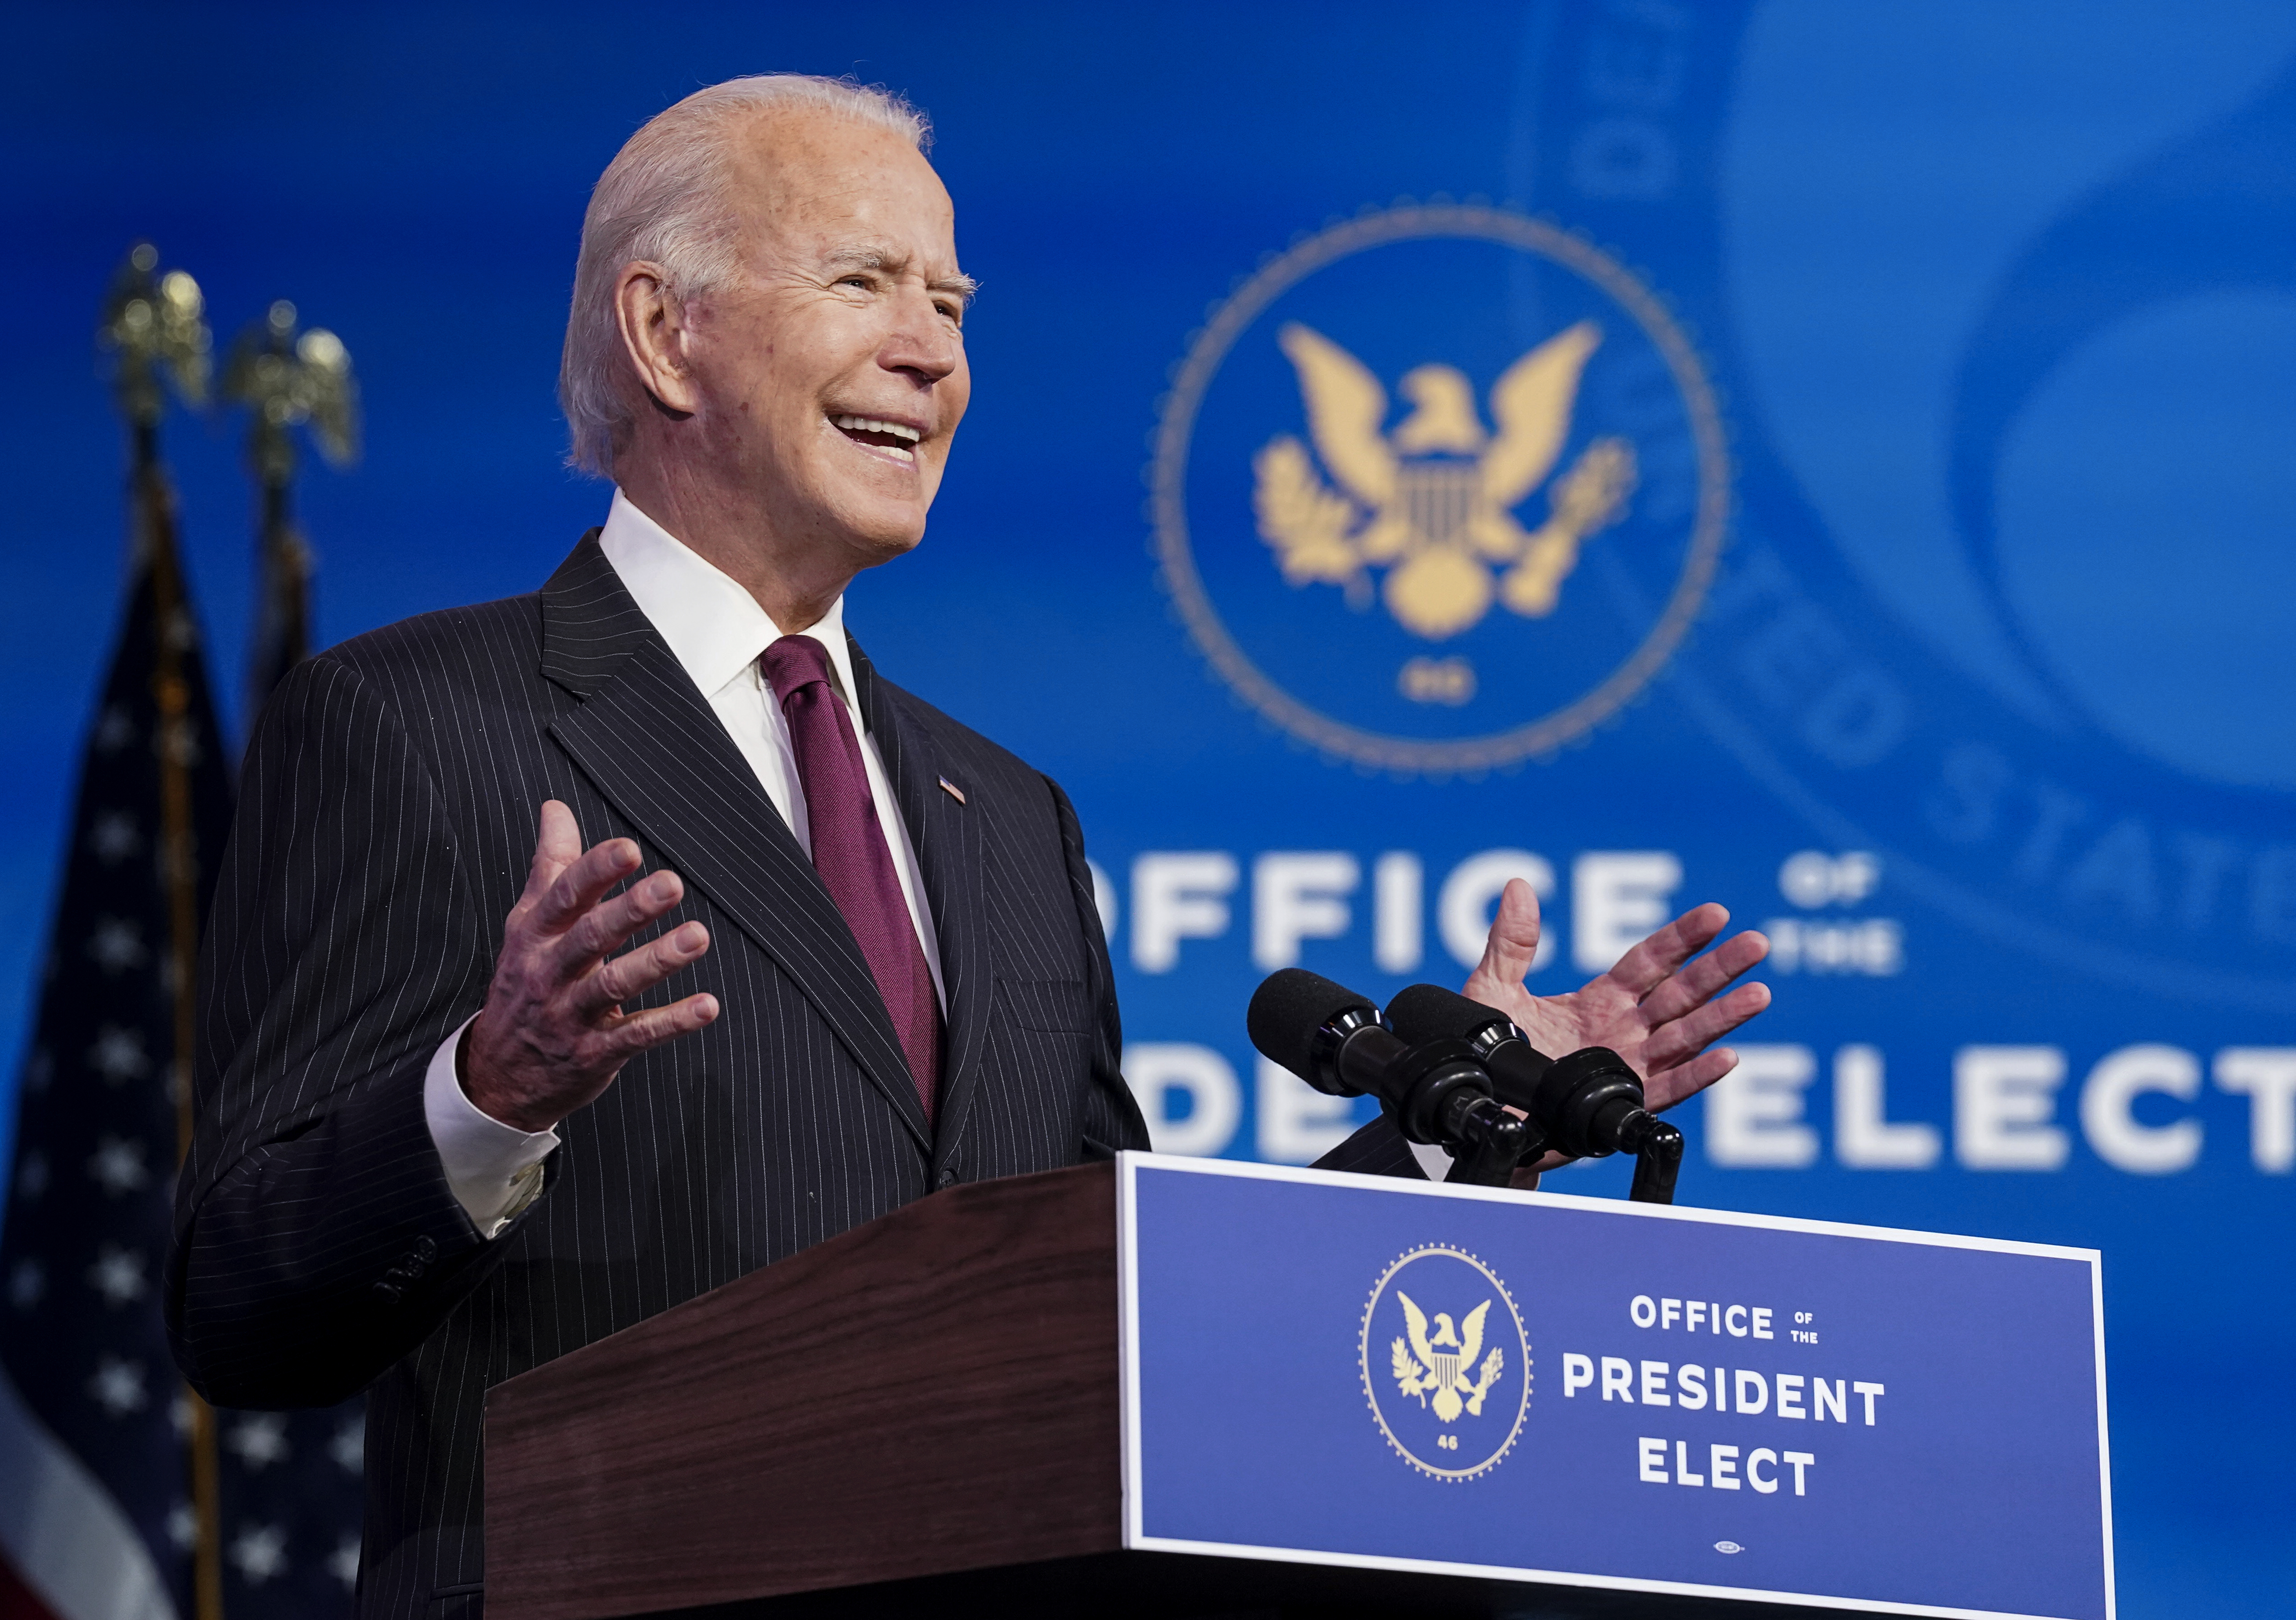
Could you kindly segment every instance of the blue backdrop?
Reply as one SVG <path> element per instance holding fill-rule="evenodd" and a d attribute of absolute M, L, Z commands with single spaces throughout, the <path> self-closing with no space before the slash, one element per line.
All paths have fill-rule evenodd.
<path fill-rule="evenodd" d="M 1566 988 L 1663 907 L 1712 896 L 1780 937 L 1775 1002 L 1725 1094 L 1686 1109 L 1685 1201 L 2102 1248 L 2104 1252 L 2120 1591 L 2128 1615 L 2277 1615 L 2296 1586 L 2285 1457 L 2296 1437 L 2288 1231 L 2296 1131 L 2296 642 L 2286 634 L 2296 570 L 2296 13 L 2270 6 L 1568 3 L 1525 6 L 1165 8 L 1132 14 L 882 6 L 861 20 L 793 8 L 11 8 L 5 85 L 0 435 L 9 476 L 0 691 L 0 1047 L 17 1052 L 49 912 L 73 761 L 119 607 L 121 445 L 87 338 L 106 277 L 139 234 L 201 279 L 223 336 L 283 296 L 347 340 L 365 391 L 365 464 L 303 479 L 324 641 L 434 607 L 531 589 L 605 507 L 605 489 L 566 473 L 552 384 L 586 187 L 636 123 L 702 82 L 781 67 L 885 81 L 931 110 L 979 302 L 969 325 L 976 396 L 923 549 L 853 587 L 849 622 L 888 673 L 1062 779 L 1104 872 L 1136 1082 L 1169 1145 L 1271 1160 L 1309 1158 L 1343 1122 L 1255 1066 L 1240 1009 L 1259 974 L 1293 958 L 1381 995 L 1418 977 L 1449 979 L 1505 875 L 1543 882 L 1555 948 L 1533 986 Z M 250 504 L 235 429 L 175 420 L 167 433 L 215 667 L 236 669 L 250 609 Z M 1370 381 L 1377 421 L 1347 434 L 1335 402 Z M 1623 1191 L 1615 1166 L 1567 1174 L 1570 1191 Z"/>

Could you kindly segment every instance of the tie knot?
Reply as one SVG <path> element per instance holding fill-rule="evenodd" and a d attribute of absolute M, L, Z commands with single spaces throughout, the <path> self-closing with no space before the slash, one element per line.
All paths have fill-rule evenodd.
<path fill-rule="evenodd" d="M 814 683 L 829 683 L 832 670 L 827 651 L 821 642 L 808 635 L 784 635 L 768 645 L 760 656 L 759 665 L 778 701 L 785 703 L 792 693 Z"/>

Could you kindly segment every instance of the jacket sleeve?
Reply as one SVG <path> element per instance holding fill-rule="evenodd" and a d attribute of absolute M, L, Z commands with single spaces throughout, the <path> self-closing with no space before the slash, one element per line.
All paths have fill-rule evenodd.
<path fill-rule="evenodd" d="M 294 670 L 266 708 L 244 764 L 240 809 L 222 861 L 201 969 L 193 1146 L 178 1181 L 166 1309 L 176 1358 L 193 1387 L 221 1406 L 330 1405 L 359 1390 L 426 1337 L 503 1250 L 480 1238 L 447 1184 L 423 1111 L 423 1074 L 436 1045 L 483 1002 L 492 931 L 480 925 L 436 783 L 395 712 L 356 669 L 322 655 Z"/>
<path fill-rule="evenodd" d="M 1078 1111 L 1081 1158 L 1104 1158 L 1124 1150 L 1146 1150 L 1151 1146 L 1144 1118 L 1121 1072 L 1122 1036 L 1111 965 L 1078 819 L 1069 798 L 1056 782 L 1046 777 L 1057 814 L 1067 871 L 1086 948 L 1086 993 L 1095 1015 L 1090 1068 Z"/>
<path fill-rule="evenodd" d="M 1390 1116 L 1384 1110 L 1312 1165 L 1311 1168 L 1411 1179 L 1428 1179 L 1409 1145 Z"/>

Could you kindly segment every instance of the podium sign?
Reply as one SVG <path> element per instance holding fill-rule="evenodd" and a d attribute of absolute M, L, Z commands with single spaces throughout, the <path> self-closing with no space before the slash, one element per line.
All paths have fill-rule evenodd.
<path fill-rule="evenodd" d="M 1861 1608 L 1882 1613 L 2111 1620 L 2113 1609 L 2099 1255 L 2084 1250 L 1547 1194 L 1524 1195 L 1224 1162 L 1125 1155 L 1119 1169 L 1127 1547 Z"/>

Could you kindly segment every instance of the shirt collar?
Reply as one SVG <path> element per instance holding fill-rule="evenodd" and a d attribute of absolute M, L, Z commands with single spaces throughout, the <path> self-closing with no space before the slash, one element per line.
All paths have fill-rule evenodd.
<path fill-rule="evenodd" d="M 742 585 L 672 536 L 616 489 L 599 545 L 629 593 L 707 699 L 745 674 L 755 680 L 757 659 L 783 633 Z M 841 593 L 818 622 L 801 632 L 822 643 L 857 726 L 860 723 L 857 688 L 843 626 Z"/>

